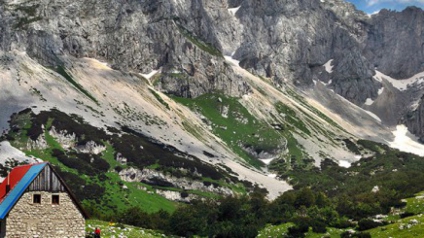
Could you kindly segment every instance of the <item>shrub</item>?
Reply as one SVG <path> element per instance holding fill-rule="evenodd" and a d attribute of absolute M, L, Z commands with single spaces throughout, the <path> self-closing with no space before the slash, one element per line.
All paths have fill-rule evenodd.
<path fill-rule="evenodd" d="M 342 233 L 340 237 L 343 238 L 371 238 L 371 237 L 370 233 L 366 232 L 359 232 L 351 233 L 350 231 L 346 231 Z"/>
<path fill-rule="evenodd" d="M 325 223 L 321 221 L 315 221 L 317 220 L 313 221 L 311 225 L 312 227 L 313 232 L 318 233 L 325 233 L 327 232 L 326 225 Z"/>
<path fill-rule="evenodd" d="M 400 218 L 404 218 L 416 215 L 412 212 L 405 212 L 400 214 Z"/>
<path fill-rule="evenodd" d="M 287 237 L 297 237 L 301 238 L 306 236 L 305 235 L 304 233 L 308 232 L 309 227 L 301 226 L 295 225 L 297 226 L 289 227 L 287 235 Z"/>
<path fill-rule="evenodd" d="M 365 219 L 361 219 L 358 223 L 358 230 L 361 231 L 371 229 L 379 226 L 383 224 L 382 223 L 373 221 L 374 220 L 367 218 L 363 218 Z"/>
<path fill-rule="evenodd" d="M 118 165 L 119 166 L 117 166 L 113 169 L 118 173 L 124 169 L 122 167 Z"/>
<path fill-rule="evenodd" d="M 189 193 L 186 191 L 182 191 L 180 194 L 181 198 L 185 198 L 189 196 Z"/>
<path fill-rule="evenodd" d="M 350 221 L 345 217 L 338 219 L 336 222 L 331 224 L 331 226 L 337 228 L 341 229 L 345 229 L 350 227 L 354 227 L 356 225 Z"/>

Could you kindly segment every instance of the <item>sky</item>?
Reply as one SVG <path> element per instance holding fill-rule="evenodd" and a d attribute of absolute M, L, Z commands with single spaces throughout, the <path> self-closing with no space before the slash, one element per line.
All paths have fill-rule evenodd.
<path fill-rule="evenodd" d="M 407 7 L 408 6 L 416 6 L 424 9 L 424 0 L 346 0 L 356 5 L 358 9 L 370 14 L 375 13 L 384 8 L 390 9 L 393 10 L 401 11 Z"/>

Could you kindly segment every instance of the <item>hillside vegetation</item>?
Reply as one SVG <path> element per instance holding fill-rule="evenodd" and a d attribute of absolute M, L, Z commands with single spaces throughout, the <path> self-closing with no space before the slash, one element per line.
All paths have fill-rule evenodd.
<path fill-rule="evenodd" d="M 160 177 L 148 179 L 141 181 L 124 181 L 119 173 L 127 169 L 132 168 L 142 170 L 154 171 L 170 178 L 181 179 L 188 182 L 197 181 L 206 189 L 211 186 L 217 189 L 221 187 L 242 194 L 246 192 L 252 184 L 240 181 L 233 175 L 230 169 L 225 170 L 205 163 L 196 158 L 188 156 L 172 147 L 168 147 L 142 135 L 124 126 L 121 132 L 113 128 L 100 129 L 86 124 L 83 119 L 75 115 L 68 115 L 57 110 L 44 111 L 36 115 L 29 110 L 25 110 L 11 117 L 11 130 L 5 137 L 17 148 L 32 156 L 50 161 L 82 202 L 86 210 L 93 216 L 105 219 L 116 217 L 116 214 L 124 214 L 131 208 L 136 208 L 148 213 L 163 211 L 172 213 L 176 208 L 176 203 L 159 195 L 160 191 L 173 191 L 183 199 L 190 196 L 197 198 L 223 196 L 211 190 L 194 190 L 182 188 Z M 81 148 L 101 149 L 100 153 L 81 151 Z M 117 157 L 126 158 L 126 162 L 118 161 Z M 87 145 L 94 145 L 94 148 Z"/>
<path fill-rule="evenodd" d="M 126 127 L 120 132 L 113 128 L 99 129 L 88 125 L 76 115 L 67 115 L 57 110 L 47 111 L 35 115 L 29 110 L 25 110 L 11 117 L 11 131 L 5 136 L 13 145 L 29 154 L 52 162 L 80 200 L 90 215 L 102 219 L 156 230 L 169 235 L 189 236 L 194 235 L 228 237 L 254 237 L 268 224 L 292 224 L 287 227 L 286 237 L 301 237 L 309 231 L 324 234 L 332 230 L 343 229 L 353 229 L 363 232 L 373 227 L 385 225 L 388 221 L 377 223 L 371 219 L 378 214 L 388 214 L 394 209 L 404 208 L 406 204 L 401 200 L 424 190 L 423 179 L 424 160 L 418 156 L 398 151 L 382 144 L 363 140 L 346 142 L 350 150 L 369 156 L 356 162 L 349 168 L 340 167 L 330 159 L 323 160 L 319 168 L 312 166 L 298 166 L 297 161 L 279 160 L 269 168 L 293 185 L 294 190 L 286 192 L 270 203 L 266 198 L 266 191 L 247 183 L 243 183 L 232 175 L 232 170 L 226 171 L 218 167 L 212 167 L 194 158 L 182 160 L 172 147 L 165 151 L 162 145 Z M 130 167 L 153 170 L 176 177 L 202 182 L 205 186 L 226 187 L 234 191 L 232 196 L 196 190 L 187 190 L 160 180 L 150 180 L 126 183 L 118 173 Z M 218 122 L 220 102 L 212 96 L 198 99 L 197 104 L 186 104 L 205 114 L 216 126 L 227 123 L 238 123 L 225 118 Z M 166 199 L 157 194 L 159 190 L 166 190 L 179 193 L 182 198 L 197 195 L 190 201 L 191 205 L 179 204 Z M 64 138 L 72 138 L 71 146 L 85 146 L 90 142 L 103 146 L 102 153 L 84 153 L 77 149 L 70 149 Z M 247 139 L 253 144 L 254 140 L 237 135 L 245 132 L 241 130 L 234 134 L 233 140 Z M 419 211 L 408 206 L 404 212 L 415 216 Z M 225 103 L 235 108 L 238 103 L 227 99 L 220 99 Z M 127 159 L 127 163 L 122 163 L 116 160 L 118 152 Z M 238 118 L 252 119 L 241 110 Z M 52 131 L 62 131 L 61 137 Z M 217 129 L 216 133 L 224 133 Z M 210 100 L 218 102 L 213 104 Z"/>

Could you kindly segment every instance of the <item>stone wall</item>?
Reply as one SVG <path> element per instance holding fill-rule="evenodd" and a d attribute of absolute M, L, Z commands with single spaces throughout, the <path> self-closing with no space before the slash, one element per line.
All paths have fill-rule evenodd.
<path fill-rule="evenodd" d="M 6 219 L 6 237 L 75 237 L 85 237 L 85 220 L 75 204 L 67 193 L 53 193 L 36 191 L 38 192 L 26 192 L 23 195 L 9 213 Z M 41 204 L 33 204 L 33 194 L 41 194 Z M 52 204 L 52 194 L 59 195 L 59 205 Z"/>

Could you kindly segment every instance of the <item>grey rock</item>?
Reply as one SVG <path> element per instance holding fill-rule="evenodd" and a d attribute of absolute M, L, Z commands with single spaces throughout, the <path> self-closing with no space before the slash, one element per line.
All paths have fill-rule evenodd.
<path fill-rule="evenodd" d="M 253 92 L 245 80 L 234 72 L 223 56 L 227 54 L 240 61 L 240 66 L 254 74 L 272 79 L 276 86 L 292 83 L 302 89 L 312 87 L 314 79 L 329 83 L 327 87 L 359 106 L 363 105 L 367 98 L 375 99 L 382 84 L 372 78 L 375 69 L 395 78 L 406 78 L 424 70 L 424 50 L 422 41 L 424 32 L 424 11 L 412 6 L 401 12 L 383 11 L 371 17 L 356 9 L 353 5 L 342 0 L 313 1 L 309 0 L 220 0 L 208 1 L 186 0 L 92 0 L 18 1 L 4 0 L 0 6 L 0 49 L 4 51 L 16 50 L 23 51 L 46 66 L 67 65 L 67 57 L 91 57 L 106 61 L 116 70 L 149 73 L 153 70 L 161 69 L 161 73 L 156 75 L 152 80 L 156 88 L 168 94 L 190 98 L 217 91 L 236 97 Z M 407 123 L 410 129 L 422 136 L 419 120 L 415 117 Z M 403 115 L 392 115 L 382 113 L 384 121 L 397 122 Z M 326 72 L 323 65 L 333 58 L 333 72 Z M 230 13 L 228 8 L 241 7 L 235 14 Z"/>
<path fill-rule="evenodd" d="M 186 97 L 194 97 L 213 91 L 221 91 L 234 96 L 240 96 L 248 92 L 249 88 L 242 78 L 235 75 L 230 67 L 219 54 L 215 55 L 210 54 L 195 43 L 206 44 L 208 49 L 219 51 L 221 47 L 219 43 L 218 36 L 215 32 L 210 30 L 222 17 L 229 17 L 229 12 L 222 8 L 222 4 L 227 5 L 224 1 L 213 2 L 191 1 L 119 1 L 115 0 L 99 1 L 95 0 L 83 1 L 73 1 L 61 0 L 57 1 L 19 2 L 5 1 L 0 8 L 0 15 L 2 19 L 0 44 L 0 48 L 4 50 L 16 49 L 25 51 L 32 57 L 37 59 L 45 65 L 59 65 L 64 64 L 63 56 L 70 55 L 77 57 L 91 57 L 108 61 L 114 69 L 137 71 L 143 73 L 147 73 L 154 69 L 162 68 L 162 74 L 158 81 L 159 88 L 168 93 Z M 174 71 L 181 72 L 181 77 L 175 76 Z M 187 29 L 187 35 L 181 32 L 182 28 Z M 219 31 L 224 35 L 226 31 Z"/>
<path fill-rule="evenodd" d="M 402 79 L 410 77 L 417 73 L 424 71 L 424 46 L 422 40 L 424 36 L 424 11 L 416 7 L 407 7 L 404 11 L 400 12 L 385 10 L 380 11 L 379 14 L 373 15 L 367 30 L 368 32 L 364 50 L 364 56 L 371 61 L 378 70 L 394 78 Z"/>
<path fill-rule="evenodd" d="M 424 95 L 419 101 L 418 106 L 415 110 L 411 111 L 410 111 L 403 117 L 404 121 L 410 132 L 418 136 L 420 141 L 420 142 L 424 143 Z"/>
<path fill-rule="evenodd" d="M 106 150 L 106 147 L 103 145 L 98 145 L 93 141 L 88 141 L 86 144 L 82 145 L 76 145 L 74 149 L 79 153 L 96 154 L 96 155 L 101 153 Z"/>
<path fill-rule="evenodd" d="M 189 190 L 198 190 L 207 192 L 211 192 L 224 195 L 233 195 L 232 190 L 226 187 L 218 186 L 208 185 L 203 182 L 194 180 L 190 180 L 184 177 L 179 178 L 168 175 L 161 172 L 148 169 L 138 170 L 140 169 L 132 168 L 130 167 L 119 172 L 119 175 L 123 181 L 132 182 L 141 182 L 149 184 L 165 184 L 182 189 Z M 200 173 L 198 176 L 202 176 Z"/>

